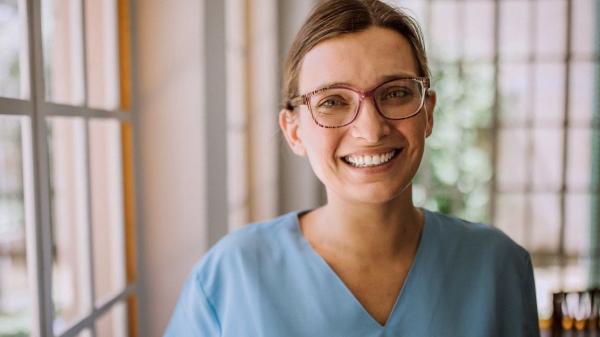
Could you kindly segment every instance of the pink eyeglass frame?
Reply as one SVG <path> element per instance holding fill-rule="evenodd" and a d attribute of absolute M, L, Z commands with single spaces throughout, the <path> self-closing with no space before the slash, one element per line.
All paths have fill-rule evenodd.
<path fill-rule="evenodd" d="M 320 88 L 304 94 L 291 98 L 286 105 L 286 109 L 291 110 L 300 105 L 306 105 L 310 111 L 313 121 L 319 126 L 325 128 L 338 128 L 346 126 L 355 121 L 359 113 L 362 103 L 365 98 L 371 98 L 378 113 L 387 120 L 401 120 L 410 118 L 418 114 L 421 110 L 424 104 L 425 98 L 428 94 L 428 90 L 430 89 L 430 79 L 427 77 L 396 77 L 385 81 L 368 90 L 364 91 L 350 86 L 336 84 Z M 418 81 L 423 85 L 424 93 L 421 100 L 420 106 L 412 115 L 400 118 L 389 118 L 382 113 L 374 97 L 374 92 L 382 86 L 386 84 L 398 80 L 414 80 Z M 337 88 L 350 90 L 360 95 L 359 96 L 359 102 L 353 118 L 348 123 L 337 126 L 326 126 L 319 123 L 316 118 L 309 103 L 310 97 L 327 90 Z"/>

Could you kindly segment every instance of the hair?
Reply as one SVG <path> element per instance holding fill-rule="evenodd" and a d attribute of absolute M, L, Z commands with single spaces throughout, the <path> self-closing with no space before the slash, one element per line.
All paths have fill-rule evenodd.
<path fill-rule="evenodd" d="M 289 100 L 298 95 L 298 80 L 302 61 L 305 55 L 318 44 L 328 39 L 342 35 L 364 31 L 373 26 L 390 29 L 397 32 L 406 38 L 410 44 L 417 63 L 418 76 L 430 77 L 430 73 L 425 48 L 423 35 L 420 27 L 416 20 L 400 9 L 393 7 L 378 0 L 325 0 L 316 5 L 298 32 L 289 50 L 284 66 L 283 106 L 290 110 Z"/>

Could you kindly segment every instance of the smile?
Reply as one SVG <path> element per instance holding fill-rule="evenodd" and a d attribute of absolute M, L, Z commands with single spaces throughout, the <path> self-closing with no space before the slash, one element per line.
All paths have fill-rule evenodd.
<path fill-rule="evenodd" d="M 358 168 L 373 167 L 382 165 L 388 162 L 394 158 L 399 152 L 398 150 L 393 150 L 386 153 L 381 154 L 369 155 L 349 155 L 342 158 L 347 163 L 353 166 Z"/>

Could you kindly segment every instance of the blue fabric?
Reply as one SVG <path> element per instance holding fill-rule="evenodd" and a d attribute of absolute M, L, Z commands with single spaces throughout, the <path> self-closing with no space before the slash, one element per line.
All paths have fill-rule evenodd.
<path fill-rule="evenodd" d="M 425 223 L 416 256 L 390 317 L 384 327 L 372 318 L 328 265 L 311 247 L 301 234 L 298 219 L 298 213 L 294 212 L 264 223 L 249 225 L 228 235 L 216 244 L 193 270 L 183 289 L 178 303 L 165 333 L 167 337 L 201 336 L 252 337 L 340 337 L 411 336 L 426 337 L 539 336 L 533 274 L 529 254 L 500 231 L 489 226 L 471 223 L 425 210 Z"/>

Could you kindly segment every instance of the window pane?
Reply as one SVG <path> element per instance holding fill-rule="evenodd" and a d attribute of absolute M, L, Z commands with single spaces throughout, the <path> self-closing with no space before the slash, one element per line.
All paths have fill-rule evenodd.
<path fill-rule="evenodd" d="M 531 109 L 532 93 L 530 92 L 531 70 L 531 65 L 517 63 L 515 64 L 511 63 L 509 64 L 501 64 L 499 72 L 499 92 L 500 114 L 499 118 L 501 123 L 506 126 L 523 125 L 532 114 Z"/>
<path fill-rule="evenodd" d="M 512 193 L 508 194 L 498 194 L 496 201 L 496 212 L 494 221 L 494 225 L 503 231 L 514 240 L 521 245 L 525 245 L 525 229 L 523 225 L 524 221 L 525 199 L 525 195 L 518 193 Z"/>
<path fill-rule="evenodd" d="M 89 337 L 93 336 L 91 335 L 91 331 L 90 329 L 86 329 L 82 331 L 76 336 L 79 337 Z"/>
<path fill-rule="evenodd" d="M 546 126 L 550 125 L 557 126 L 561 126 L 564 119 L 565 85 L 565 65 L 562 63 L 552 63 L 539 63 L 535 64 L 535 93 L 527 99 L 533 99 L 535 106 L 534 116 L 535 122 L 538 126 Z"/>
<path fill-rule="evenodd" d="M 119 92 L 117 42 L 117 22 L 116 18 L 117 10 L 115 0 L 106 0 L 102 1 L 85 1 L 86 23 L 86 44 L 88 99 L 88 106 L 110 110 L 114 110 L 118 108 L 119 102 Z"/>
<path fill-rule="evenodd" d="M 597 24 L 597 10 L 599 5 L 600 5 L 598 0 L 579 0 L 575 1 L 572 1 L 572 14 L 571 49 L 576 56 L 591 56 L 597 49 L 594 39 L 594 34 Z"/>
<path fill-rule="evenodd" d="M 477 64 L 465 65 L 462 67 L 464 86 L 463 95 L 459 104 L 460 108 L 460 119 L 461 123 L 464 128 L 486 128 L 491 126 L 492 120 L 492 112 L 494 96 L 494 66 L 490 63 L 482 62 Z"/>
<path fill-rule="evenodd" d="M 500 53 L 503 58 L 516 59 L 525 59 L 529 54 L 531 47 L 530 34 L 531 10 L 531 1 L 513 0 L 505 0 L 500 2 Z"/>
<path fill-rule="evenodd" d="M 26 0 L 0 0 L 0 96 L 15 98 L 28 98 L 29 94 L 28 82 L 28 47 L 26 20 Z"/>
<path fill-rule="evenodd" d="M 535 50 L 538 57 L 546 58 L 551 58 L 557 61 L 561 60 L 565 53 L 566 41 L 566 30 L 567 8 L 565 0 L 543 0 L 541 1 L 535 1 L 535 9 L 537 26 L 534 30 L 537 32 Z"/>
<path fill-rule="evenodd" d="M 537 193 L 530 196 L 531 214 L 531 222 L 525 225 L 530 227 L 528 235 L 528 241 L 526 248 L 535 253 L 558 253 L 558 247 L 560 235 L 560 199 L 558 194 L 548 193 Z"/>
<path fill-rule="evenodd" d="M 459 25 L 460 24 L 458 16 L 459 10 L 459 5 L 454 1 L 436 1 L 431 3 L 432 8 L 431 37 L 431 43 L 433 54 L 433 59 L 447 62 L 455 60 L 460 56 Z"/>
<path fill-rule="evenodd" d="M 600 73 L 600 69 L 597 64 L 590 62 L 577 62 L 571 64 L 570 91 L 569 114 L 571 125 L 581 125 L 586 126 L 591 124 L 594 108 L 594 101 L 596 97 L 595 91 L 597 86 L 596 82 L 596 78 Z"/>
<path fill-rule="evenodd" d="M 578 256 L 589 256 L 591 252 L 589 250 L 593 234 L 591 226 L 590 211 L 591 195 L 586 193 L 571 193 L 566 196 L 566 216 L 565 239 L 565 248 L 567 255 Z"/>
<path fill-rule="evenodd" d="M 57 103 L 76 105 L 83 104 L 84 96 L 82 39 L 81 0 L 47 0 L 41 2 L 42 18 L 43 51 L 45 90 L 46 100 Z"/>
<path fill-rule="evenodd" d="M 125 337 L 128 335 L 127 308 L 126 304 L 123 302 L 119 302 L 112 307 L 109 311 L 98 319 L 96 323 L 96 337 Z"/>
<path fill-rule="evenodd" d="M 124 289 L 126 283 L 124 225 L 123 174 L 120 123 L 115 120 L 106 120 L 94 119 L 89 122 L 90 165 L 94 261 L 94 272 L 96 292 L 96 301 L 101 302 L 107 300 L 111 296 Z"/>
<path fill-rule="evenodd" d="M 84 314 L 88 314 L 91 309 L 91 290 L 88 219 L 86 163 L 85 164 L 86 148 L 84 122 L 82 118 L 51 118 L 48 122 L 48 134 L 50 161 L 50 176 L 53 246 L 53 299 L 55 308 L 54 327 L 55 332 L 61 331 L 73 323 Z"/>
<path fill-rule="evenodd" d="M 527 156 L 527 130 L 523 129 L 500 129 L 498 132 L 499 148 L 498 160 L 496 170 L 497 178 L 500 189 L 511 189 L 520 188 L 526 184 L 527 178 L 527 170 L 530 164 L 530 160 Z"/>
<path fill-rule="evenodd" d="M 33 324 L 32 317 L 32 291 L 34 287 L 30 280 L 33 275 L 28 269 L 28 253 L 27 240 L 26 235 L 31 235 L 32 218 L 28 217 L 26 209 L 32 206 L 26 205 L 27 195 L 28 178 L 31 174 L 31 166 L 27 164 L 27 155 L 30 151 L 28 147 L 26 119 L 19 117 L 0 115 L 0 336 L 29 336 Z"/>
<path fill-rule="evenodd" d="M 570 128 L 568 137 L 567 168 L 567 187 L 569 190 L 582 191 L 590 189 L 591 185 L 592 167 L 592 163 L 591 159 L 592 153 L 592 145 L 591 130 L 588 128 Z"/>
<path fill-rule="evenodd" d="M 550 191 L 558 191 L 562 183 L 562 173 L 563 129 L 533 129 L 533 143 L 532 170 L 533 174 L 532 177 L 533 186 L 538 190 L 549 192 Z"/>
<path fill-rule="evenodd" d="M 465 36 L 463 37 L 465 42 L 465 59 L 492 59 L 494 51 L 494 4 L 490 1 L 466 1 L 464 4 L 465 26 Z"/>

